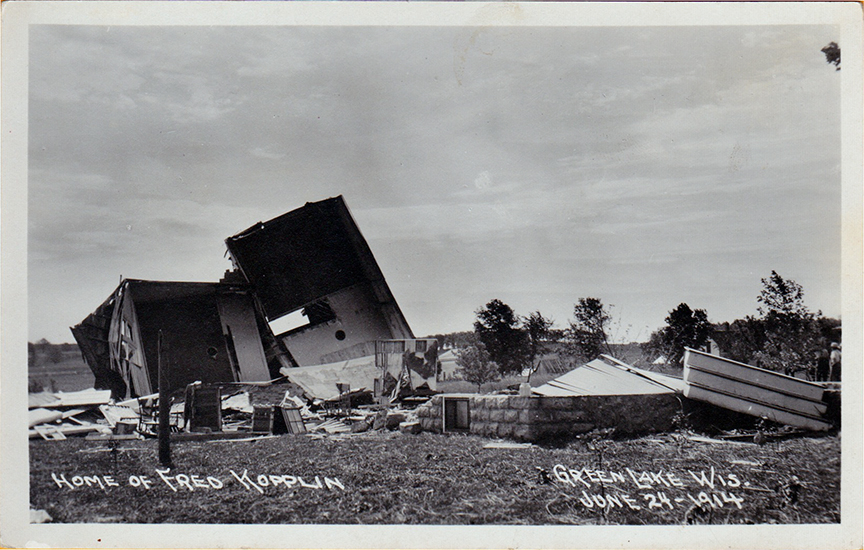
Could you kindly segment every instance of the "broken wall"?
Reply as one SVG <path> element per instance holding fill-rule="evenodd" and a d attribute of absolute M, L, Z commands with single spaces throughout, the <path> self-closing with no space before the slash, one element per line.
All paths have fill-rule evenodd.
<path fill-rule="evenodd" d="M 233 262 L 253 288 L 267 318 L 271 322 L 302 309 L 309 321 L 307 325 L 278 335 L 299 366 L 308 366 L 339 359 L 349 359 L 367 354 L 366 342 L 383 339 L 413 338 L 413 334 L 387 285 L 383 275 L 341 196 L 306 205 L 266 222 L 261 222 L 227 239 L 226 244 Z"/>
<path fill-rule="evenodd" d="M 241 287 L 216 283 L 198 283 L 124 280 L 102 306 L 72 330 L 87 362 L 96 377 L 96 387 L 110 389 L 115 398 L 150 394 L 158 390 L 159 331 L 163 338 L 161 360 L 168 370 L 169 386 L 173 391 L 193 382 L 216 383 L 242 381 L 262 381 L 271 379 L 262 343 L 252 297 Z"/>
<path fill-rule="evenodd" d="M 340 359 L 345 360 L 374 353 L 374 344 L 371 344 L 371 353 L 369 343 L 384 338 L 390 338 L 391 332 L 386 319 L 367 284 L 361 283 L 328 295 L 326 299 L 334 314 L 332 319 L 317 324 L 304 326 L 278 336 L 299 366 L 307 366 L 321 364 Z"/>

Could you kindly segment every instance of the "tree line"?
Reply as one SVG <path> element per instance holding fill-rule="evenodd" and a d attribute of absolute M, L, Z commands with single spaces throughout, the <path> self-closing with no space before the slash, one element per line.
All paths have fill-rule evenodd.
<path fill-rule="evenodd" d="M 799 284 L 772 271 L 770 276 L 761 280 L 762 289 L 757 299 L 757 314 L 730 322 L 711 323 L 705 310 L 692 308 L 686 303 L 681 303 L 669 312 L 662 327 L 652 333 L 648 341 L 641 345 L 643 353 L 651 360 L 663 356 L 667 365 L 681 369 L 685 348 L 706 349 L 711 339 L 720 346 L 723 355 L 734 360 L 793 375 L 804 369 L 811 373 L 819 356 L 823 356 L 831 343 L 840 341 L 840 320 L 824 317 L 820 311 L 811 312 L 804 303 L 804 292 Z M 553 350 L 577 362 L 589 362 L 602 354 L 615 355 L 610 342 L 611 308 L 595 297 L 583 297 L 574 304 L 573 317 L 563 329 L 554 329 L 554 321 L 537 310 L 523 317 L 499 299 L 494 299 L 475 312 L 474 330 L 437 336 L 443 347 L 455 349 L 458 365 L 463 378 L 479 386 L 503 376 L 522 373 L 526 368 L 536 369 L 539 357 Z"/>

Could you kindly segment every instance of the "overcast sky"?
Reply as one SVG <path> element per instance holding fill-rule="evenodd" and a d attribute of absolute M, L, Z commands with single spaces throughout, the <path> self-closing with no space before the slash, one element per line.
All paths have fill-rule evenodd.
<path fill-rule="evenodd" d="M 30 340 L 73 341 L 69 331 L 108 296 L 122 277 L 164 280 L 216 281 L 229 266 L 223 240 L 240 230 L 316 200 L 343 195 L 416 335 L 471 329 L 475 310 L 497 297 L 524 315 L 538 309 L 564 327 L 579 297 L 596 297 L 613 306 L 617 340 L 645 340 L 681 301 L 705 310 L 713 322 L 755 315 L 761 282 L 773 269 L 803 285 L 808 306 L 832 316 L 840 314 L 840 77 L 819 50 L 840 34 L 831 26 L 593 28 L 207 27 L 32 26 L 30 32 L 28 293 Z"/>

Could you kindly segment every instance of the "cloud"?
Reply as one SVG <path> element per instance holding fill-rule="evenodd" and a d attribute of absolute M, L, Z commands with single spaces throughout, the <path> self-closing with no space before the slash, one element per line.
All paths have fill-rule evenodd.
<path fill-rule="evenodd" d="M 577 297 L 593 293 L 618 302 L 639 319 L 660 319 L 687 294 L 726 315 L 729 301 L 749 308 L 752 283 L 778 265 L 812 286 L 829 311 L 839 303 L 839 211 L 839 79 L 818 50 L 837 34 L 832 27 L 598 27 L 502 28 L 408 27 L 88 27 L 62 25 L 32 27 L 30 50 L 29 260 L 33 293 L 80 304 L 108 294 L 118 275 L 213 280 L 227 266 L 222 239 L 252 224 L 325 197 L 343 194 L 409 317 L 436 320 L 442 330 L 458 330 L 484 300 L 509 294 L 526 311 L 548 306 L 562 320 Z M 33 334 L 52 322 L 41 297 L 33 304 Z M 57 272 L 81 281 L 81 289 L 63 284 Z"/>

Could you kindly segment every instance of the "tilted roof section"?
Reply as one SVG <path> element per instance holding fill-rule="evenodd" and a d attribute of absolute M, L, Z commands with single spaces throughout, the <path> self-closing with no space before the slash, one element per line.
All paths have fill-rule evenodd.
<path fill-rule="evenodd" d="M 672 377 L 627 366 L 611 364 L 601 359 L 596 359 L 538 387 L 533 389 L 534 393 L 546 396 L 624 395 L 636 395 L 666 393 L 680 393 L 683 389 L 683 381 Z"/>
<path fill-rule="evenodd" d="M 234 262 L 254 288 L 268 318 L 273 320 L 299 309 L 339 290 L 361 283 L 371 283 L 377 302 L 391 308 L 405 327 L 405 333 L 410 333 L 408 326 L 365 239 L 360 232 L 342 197 L 338 196 L 317 202 L 313 202 L 266 222 L 260 222 L 229 238 L 225 242 Z"/>

